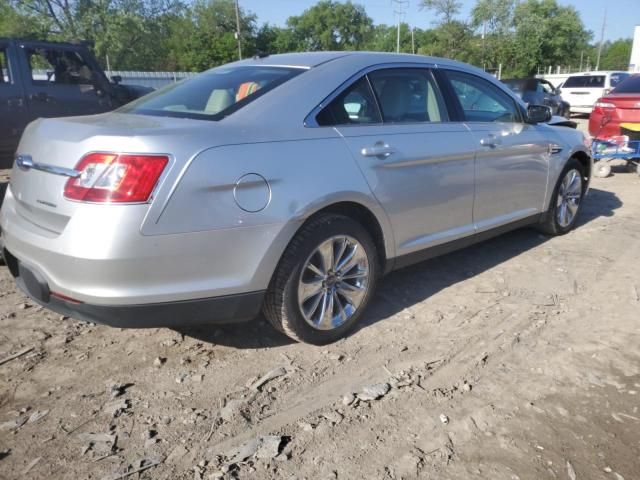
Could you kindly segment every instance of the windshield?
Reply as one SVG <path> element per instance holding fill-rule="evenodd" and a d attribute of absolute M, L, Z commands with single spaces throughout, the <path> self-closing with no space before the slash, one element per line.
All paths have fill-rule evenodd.
<path fill-rule="evenodd" d="M 636 94 L 640 93 L 640 75 L 636 76 L 633 76 L 620 83 L 615 89 L 612 93 L 636 93 Z"/>
<path fill-rule="evenodd" d="M 565 83 L 564 82 L 563 88 L 605 88 L 605 75 L 585 75 L 583 76 L 575 76 L 569 77 Z"/>
<path fill-rule="evenodd" d="M 241 108 L 262 95 L 304 71 L 300 68 L 253 66 L 235 66 L 217 68 L 164 88 L 122 107 L 119 112 L 196 119 L 219 120 Z"/>

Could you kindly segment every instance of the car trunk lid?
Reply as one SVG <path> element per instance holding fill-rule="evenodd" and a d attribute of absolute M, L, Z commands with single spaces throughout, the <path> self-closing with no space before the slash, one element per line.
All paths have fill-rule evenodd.
<path fill-rule="evenodd" d="M 148 117 L 115 113 L 85 117 L 75 117 L 60 119 L 43 119 L 33 122 L 27 129 L 20 143 L 17 154 L 28 161 L 19 166 L 17 161 L 12 170 L 10 189 L 16 201 L 16 211 L 26 220 L 52 234 L 60 234 L 81 203 L 64 198 L 65 183 L 71 178 L 59 172 L 72 172 L 82 157 L 91 152 L 144 153 L 165 154 L 174 159 L 184 159 L 193 154 L 202 145 L 212 145 L 210 122 L 171 119 L 164 117 Z M 47 171 L 29 167 L 29 161 L 45 166 Z M 208 130 L 205 141 L 202 129 Z M 202 140 L 184 141 L 191 137 Z"/>

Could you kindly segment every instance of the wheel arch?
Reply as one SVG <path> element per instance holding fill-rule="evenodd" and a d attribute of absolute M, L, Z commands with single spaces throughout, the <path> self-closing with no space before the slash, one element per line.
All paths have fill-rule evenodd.
<path fill-rule="evenodd" d="M 308 216 L 300 227 L 301 228 L 307 223 L 315 218 L 319 215 L 330 213 L 347 216 L 361 224 L 371 236 L 378 251 L 381 270 L 386 273 L 390 257 L 388 239 L 382 226 L 378 218 L 373 211 L 361 203 L 354 201 L 340 201 L 326 205 L 318 209 Z"/>
<path fill-rule="evenodd" d="M 588 184 L 591 178 L 592 172 L 592 161 L 590 156 L 585 152 L 581 150 L 578 150 L 571 155 L 567 161 L 571 159 L 575 159 L 582 165 L 584 169 L 584 173 Z"/>

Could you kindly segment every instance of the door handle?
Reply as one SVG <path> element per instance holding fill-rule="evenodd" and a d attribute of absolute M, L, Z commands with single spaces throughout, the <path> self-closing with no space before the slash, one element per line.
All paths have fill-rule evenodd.
<path fill-rule="evenodd" d="M 490 148 L 495 148 L 503 143 L 502 142 L 502 141 L 494 136 L 489 136 L 489 137 L 481 139 L 480 142 L 481 145 Z"/>
<path fill-rule="evenodd" d="M 47 102 L 51 97 L 45 92 L 38 92 L 30 95 L 29 99 L 36 101 Z"/>
<path fill-rule="evenodd" d="M 7 105 L 10 107 L 22 107 L 23 105 L 23 98 L 21 97 L 12 97 L 7 100 Z"/>
<path fill-rule="evenodd" d="M 387 144 L 377 144 L 370 147 L 365 147 L 361 149 L 361 154 L 366 157 L 371 157 L 386 158 L 395 153 L 395 149 Z"/>

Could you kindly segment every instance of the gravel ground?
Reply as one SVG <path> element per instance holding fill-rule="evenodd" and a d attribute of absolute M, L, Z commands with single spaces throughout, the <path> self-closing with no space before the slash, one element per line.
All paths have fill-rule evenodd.
<path fill-rule="evenodd" d="M 0 479 L 268 479 L 578 479 L 640 479 L 640 216 L 640 178 L 619 168 L 610 179 L 595 179 L 576 231 L 551 239 L 527 228 L 386 276 L 361 327 L 347 339 L 323 348 L 292 343 L 259 319 L 249 324 L 188 330 L 121 330 L 77 322 L 43 310 L 18 293 L 5 267 L 0 267 Z"/>

